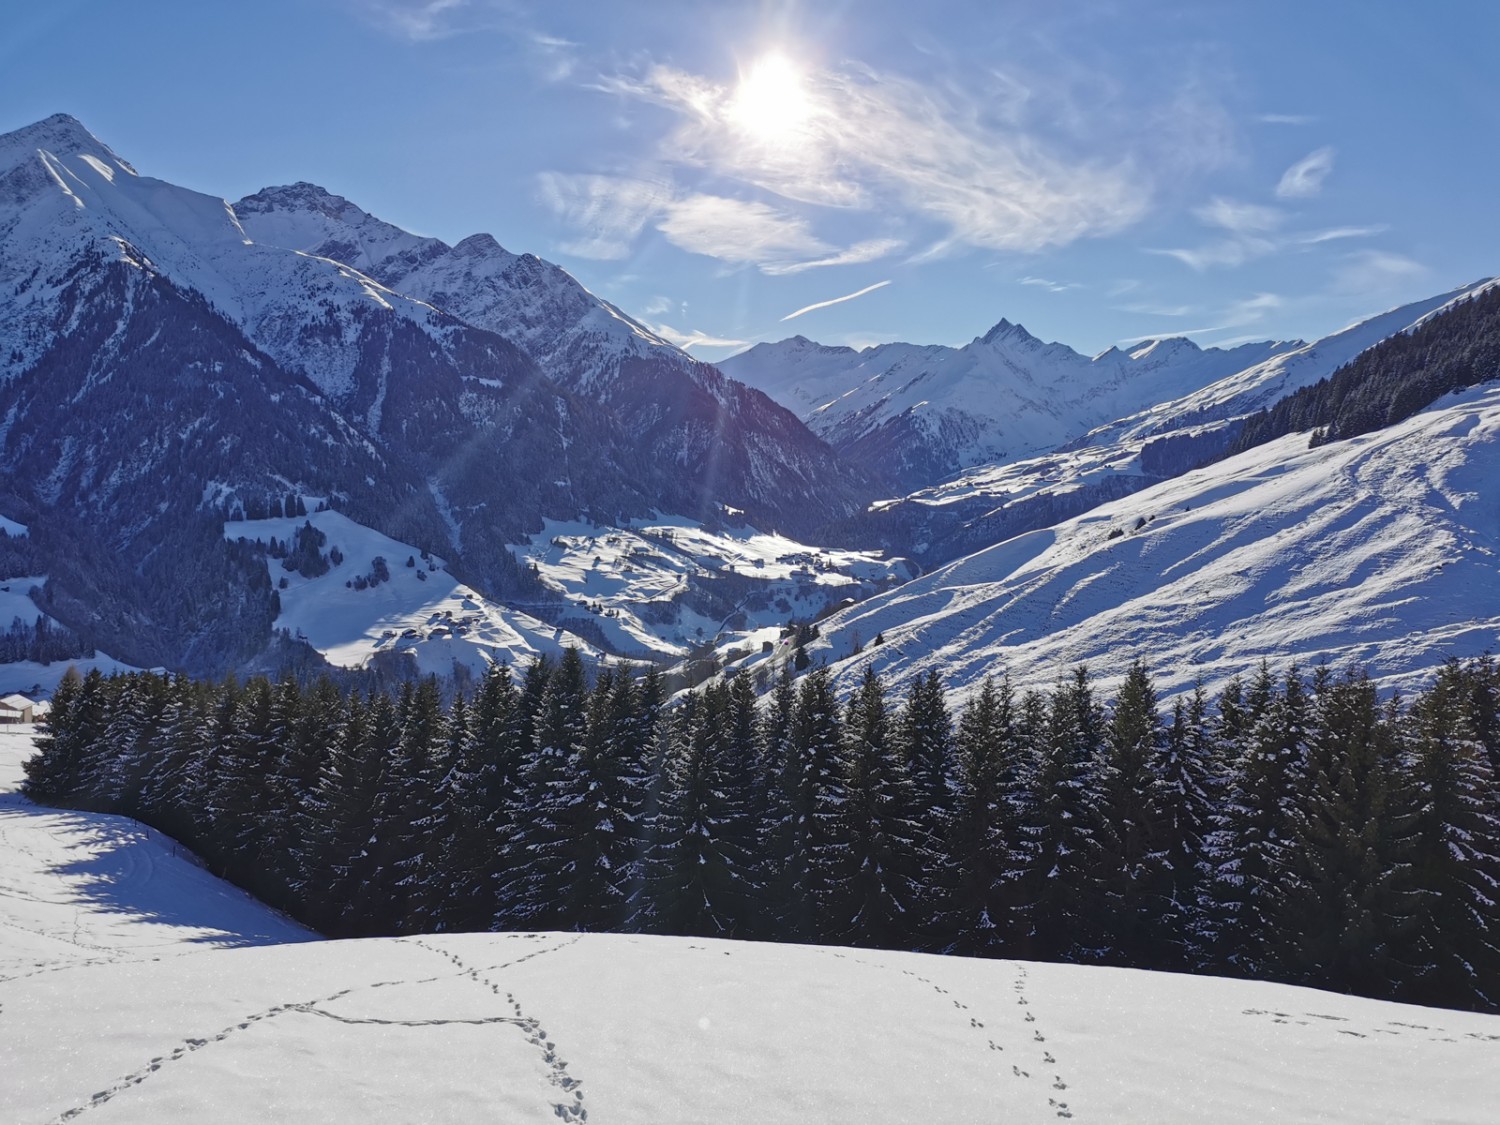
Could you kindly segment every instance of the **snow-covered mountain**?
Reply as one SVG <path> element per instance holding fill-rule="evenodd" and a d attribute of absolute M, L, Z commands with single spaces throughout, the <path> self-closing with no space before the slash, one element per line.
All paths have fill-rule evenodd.
<path fill-rule="evenodd" d="M 1376 315 L 1310 344 L 1299 344 L 1187 394 L 1105 424 L 1056 449 L 1033 456 L 972 467 L 947 479 L 896 498 L 881 500 L 831 531 L 840 543 L 871 549 L 887 549 L 909 554 L 930 567 L 1027 531 L 1046 527 L 1176 475 L 1226 451 L 1248 417 L 1303 388 L 1310 387 L 1389 338 L 1412 331 L 1490 291 L 1500 282 L 1487 279 Z"/>
<path fill-rule="evenodd" d="M 1302 347 L 1301 342 L 1247 344 L 1231 349 L 1202 349 L 1184 338 L 1149 341 L 1125 351 L 1114 348 L 1090 359 L 1059 343 L 1045 343 L 1004 319 L 987 333 L 961 348 L 892 343 L 857 351 L 844 347 L 825 347 L 801 337 L 756 346 L 720 364 L 725 371 L 788 405 L 840 452 L 878 471 L 904 491 L 925 487 L 972 466 L 1016 460 L 1057 448 L 1114 419 L 1178 397 Z"/>
<path fill-rule="evenodd" d="M 1492 384 L 1451 395 L 1402 423 L 1359 437 L 1309 450 L 1306 434 L 1294 434 L 972 554 L 829 618 L 811 652 L 838 660 L 879 635 L 884 642 L 838 664 L 840 682 L 851 687 L 869 663 L 899 685 L 933 668 L 960 690 L 1007 670 L 1021 686 L 1045 686 L 1072 664 L 1086 662 L 1107 679 L 1140 657 L 1168 692 L 1180 691 L 1201 677 L 1211 690 L 1268 659 L 1274 666 L 1358 663 L 1385 688 L 1421 683 L 1447 656 L 1470 657 L 1493 649 L 1500 632 L 1500 528 L 1492 486 L 1500 472 L 1500 389 Z"/>
<path fill-rule="evenodd" d="M 507 549 L 550 519 L 606 523 L 665 513 L 717 523 L 734 511 L 764 527 L 807 531 L 856 509 L 869 495 L 860 479 L 786 410 L 660 341 L 641 339 L 629 322 L 546 262 L 507 254 L 483 238 L 449 249 L 384 227 L 388 253 L 380 253 L 375 221 L 364 217 L 360 245 L 323 246 L 372 267 L 421 259 L 436 294 L 484 322 L 476 324 L 327 255 L 275 244 L 314 212 L 269 204 L 287 193 L 262 193 L 246 210 L 272 236 L 262 240 L 225 201 L 141 175 L 73 118 L 58 115 L 0 138 L 0 515 L 34 526 L 51 614 L 131 663 L 221 670 L 263 648 L 277 610 L 261 564 L 224 541 L 221 520 L 286 493 L 325 497 L 362 526 L 449 558 L 456 578 L 493 598 L 538 595 Z M 501 331 L 528 342 L 568 334 L 570 352 L 531 355 Z M 629 379 L 607 379 L 584 359 L 602 348 Z M 595 323 L 624 326 L 618 340 Z M 618 342 L 640 339 L 639 354 Z"/>
<path fill-rule="evenodd" d="M 487 234 L 475 234 L 454 245 L 408 233 L 313 184 L 300 183 L 265 189 L 236 203 L 233 209 L 249 235 L 261 243 L 347 263 L 384 284 L 513 341 L 556 383 L 608 408 L 647 449 L 664 453 L 684 482 L 704 482 L 704 492 L 688 515 L 709 514 L 716 499 L 769 518 L 774 525 L 805 533 L 856 508 L 866 484 L 770 398 L 697 361 L 608 302 L 589 292 L 562 268 L 531 255 L 510 253 Z"/>
<path fill-rule="evenodd" d="M 155 1122 L 234 1120 L 565 1122 L 884 1125 L 994 1117 L 1018 1121 L 1257 1123 L 1272 1119 L 1359 1125 L 1436 1121 L 1480 1125 L 1500 1099 L 1500 1017 L 1403 1005 L 1280 985 L 1128 970 L 691 938 L 547 933 L 462 934 L 323 942 L 201 870 L 172 840 L 123 817 L 36 808 L 14 792 L 31 731 L 5 727 L 0 747 L 0 1056 L 7 1120 Z"/>

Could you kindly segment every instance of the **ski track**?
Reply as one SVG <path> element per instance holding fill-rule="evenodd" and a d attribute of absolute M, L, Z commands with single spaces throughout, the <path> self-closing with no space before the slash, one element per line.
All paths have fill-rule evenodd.
<path fill-rule="evenodd" d="M 1043 1046 L 1047 1041 L 1039 1027 L 1026 994 L 1026 984 L 1029 974 L 1024 964 L 1013 962 L 1016 975 L 1013 985 L 1017 1005 L 1025 1009 L 1022 1020 L 1030 1034 L 1028 1042 L 1040 1056 L 1039 1062 L 1029 1064 L 1040 1070 L 1052 1070 L 1059 1064 L 1050 1049 Z M 890 966 L 831 949 L 818 950 L 837 959 L 850 961 L 880 971 L 889 972 L 894 971 L 932 989 L 935 994 L 946 997 L 961 1018 L 971 1008 L 934 981 L 913 970 L 904 968 L 895 970 Z M 967 1016 L 969 1028 L 985 1036 L 988 1051 L 1004 1052 L 1006 1048 L 995 1039 L 982 1020 L 974 1016 Z M 1071 1119 L 1074 1115 L 1068 1103 L 1055 1096 L 1048 1096 L 1047 1102 L 1058 1118 Z M 1012 1063 L 1011 1070 L 1015 1079 L 1030 1080 L 1033 1074 L 1019 1063 Z M 1059 1073 L 1053 1070 L 1051 1088 L 1059 1093 L 1070 1088 Z"/>
<path fill-rule="evenodd" d="M 569 1063 L 558 1054 L 556 1044 L 549 1038 L 537 1018 L 526 1013 L 512 992 L 506 991 L 484 974 L 497 972 L 540 956 L 567 948 L 581 940 L 581 935 L 559 944 L 546 946 L 512 960 L 490 968 L 473 967 L 449 951 L 416 939 L 411 942 L 447 960 L 465 976 L 504 999 L 514 1013 L 513 1017 L 497 1017 L 488 1022 L 503 1022 L 518 1025 L 525 1034 L 527 1042 L 539 1051 L 548 1073 L 548 1080 L 565 1099 L 552 1105 L 554 1112 L 560 1121 L 581 1123 L 587 1121 L 587 1111 L 583 1105 L 584 1094 L 581 1081 L 568 1074 Z"/>

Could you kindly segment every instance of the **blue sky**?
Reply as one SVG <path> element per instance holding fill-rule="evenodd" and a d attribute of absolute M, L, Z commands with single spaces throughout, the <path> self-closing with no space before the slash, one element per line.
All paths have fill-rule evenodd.
<path fill-rule="evenodd" d="M 1495 199 L 1500 176 L 1500 80 L 1493 62 L 1500 8 L 1486 3 L 1419 5 L 1383 0 L 1030 2 L 586 3 L 581 0 L 261 0 L 257 3 L 77 0 L 9 4 L 0 49 L 0 132 L 60 111 L 73 113 L 142 172 L 233 199 L 268 185 L 310 179 L 401 226 L 454 241 L 479 230 L 563 265 L 590 288 L 712 361 L 750 343 L 800 333 L 828 343 L 965 343 L 1003 317 L 1089 353 L 1134 338 L 1186 334 L 1201 344 L 1322 335 L 1364 315 L 1500 271 Z"/>

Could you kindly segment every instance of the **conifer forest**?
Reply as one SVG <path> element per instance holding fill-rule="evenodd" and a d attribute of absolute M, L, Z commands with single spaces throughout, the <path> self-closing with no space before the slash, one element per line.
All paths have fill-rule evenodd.
<path fill-rule="evenodd" d="M 839 944 L 1128 966 L 1270 979 L 1426 1004 L 1500 1011 L 1500 669 L 1490 659 L 1448 663 L 1420 696 L 1382 701 L 1363 674 L 1261 670 L 1211 701 L 1201 689 L 1161 710 L 1148 669 L 1134 665 L 1108 700 L 1081 666 L 1046 691 L 1020 693 L 993 677 L 955 714 L 935 672 L 896 700 L 872 673 L 841 707 L 823 667 L 783 680 L 762 700 L 743 674 L 668 702 L 660 675 L 619 665 L 591 676 L 573 650 L 515 676 L 499 664 L 468 695 L 445 700 L 435 679 L 369 695 L 296 679 L 210 682 L 151 674 L 67 676 L 27 769 L 27 794 L 50 805 L 133 815 L 193 849 L 211 868 L 326 935 L 353 936 L 498 929 L 645 932 Z"/>

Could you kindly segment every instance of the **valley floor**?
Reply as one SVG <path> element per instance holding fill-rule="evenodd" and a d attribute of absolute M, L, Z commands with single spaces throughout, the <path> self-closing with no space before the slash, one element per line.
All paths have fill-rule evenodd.
<path fill-rule="evenodd" d="M 0 727 L 0 1100 L 7 1122 L 192 1122 L 237 1120 L 675 1123 L 1074 1121 L 1087 1122 L 1490 1122 L 1500 1101 L 1500 1017 L 1417 1008 L 1284 986 L 1143 972 L 871 951 L 621 935 L 482 934 L 324 942 L 203 872 L 169 840 L 128 819 L 38 809 L 16 794 L 32 731 Z"/>

